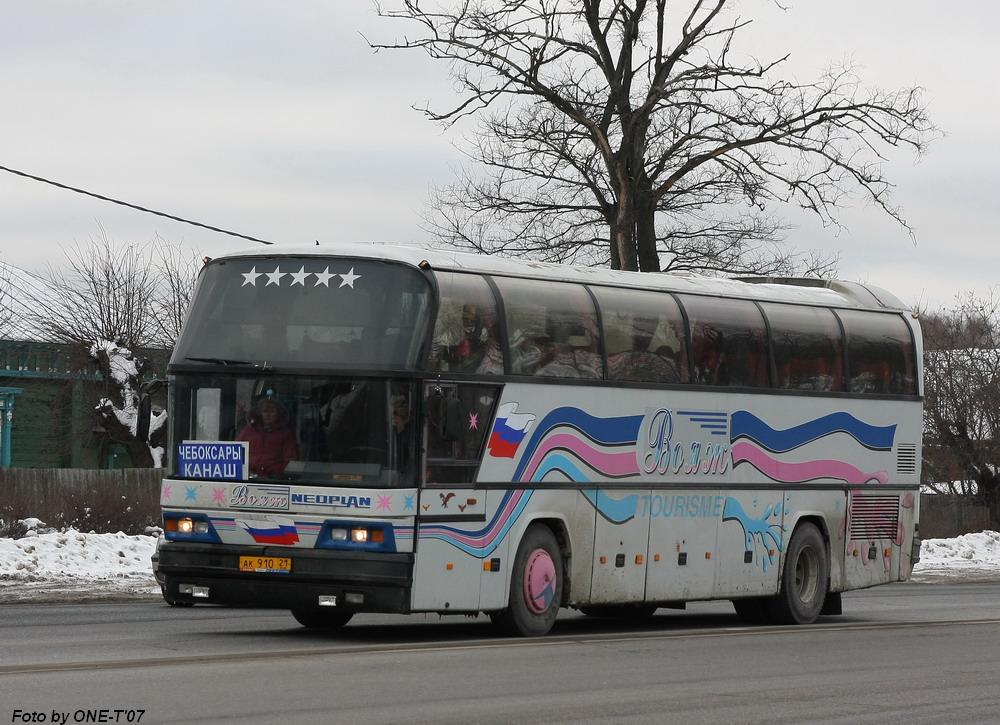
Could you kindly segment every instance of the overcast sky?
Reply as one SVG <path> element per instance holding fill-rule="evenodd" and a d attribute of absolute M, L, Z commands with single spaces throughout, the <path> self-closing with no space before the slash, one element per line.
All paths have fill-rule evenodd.
<path fill-rule="evenodd" d="M 371 53 L 360 34 L 388 40 L 403 28 L 376 18 L 369 0 L 328 0 L 324 2 L 36 2 L 4 2 L 0 38 L 0 164 L 254 236 L 286 242 L 368 240 L 429 242 L 418 224 L 430 187 L 449 182 L 461 158 L 451 145 L 456 139 L 412 110 L 410 105 L 451 99 L 446 67 L 415 53 Z M 843 278 L 870 281 L 893 291 L 909 304 L 948 305 L 959 290 L 983 293 L 1000 282 L 996 244 L 1000 205 L 992 198 L 1000 186 L 1000 146 L 996 140 L 995 2 L 972 0 L 959 5 L 923 0 L 841 0 L 835 3 L 798 2 L 782 13 L 770 2 L 746 0 L 742 14 L 757 18 L 751 36 L 742 45 L 762 58 L 792 52 L 788 73 L 809 81 L 831 62 L 853 58 L 867 84 L 891 88 L 917 84 L 926 87 L 933 120 L 946 134 L 918 164 L 909 154 L 894 158 L 887 174 L 898 186 L 894 197 L 917 232 L 916 246 L 902 229 L 862 203 L 842 215 L 848 231 L 827 230 L 794 209 L 786 217 L 797 225 L 788 238 L 795 247 L 841 250 Z M 33 271 L 62 261 L 61 247 L 96 236 L 101 225 L 114 239 L 144 241 L 158 234 L 212 255 L 248 244 L 0 173 L 0 259 Z"/>

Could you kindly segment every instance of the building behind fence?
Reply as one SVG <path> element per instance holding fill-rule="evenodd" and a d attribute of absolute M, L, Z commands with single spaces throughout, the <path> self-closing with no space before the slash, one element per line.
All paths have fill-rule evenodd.
<path fill-rule="evenodd" d="M 110 385 L 101 378 L 96 366 L 82 346 L 33 341 L 0 339 L 0 467 L 37 468 L 124 468 L 132 465 L 125 447 L 109 440 L 94 411 L 97 402 L 111 393 Z M 169 350 L 142 350 L 140 355 L 149 361 L 149 376 L 164 374 Z"/>

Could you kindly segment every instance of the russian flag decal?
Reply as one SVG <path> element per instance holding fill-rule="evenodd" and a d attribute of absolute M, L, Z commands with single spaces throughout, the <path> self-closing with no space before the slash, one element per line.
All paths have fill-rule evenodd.
<path fill-rule="evenodd" d="M 488 444 L 491 456 L 498 458 L 515 458 L 518 447 L 528 432 L 536 416 L 532 414 L 519 414 L 515 412 L 518 406 L 518 402 L 511 402 L 500 406 Z"/>
<path fill-rule="evenodd" d="M 290 519 L 278 518 L 264 520 L 245 520 L 237 519 L 236 523 L 249 533 L 256 543 L 261 544 L 290 545 L 298 543 L 299 539 L 294 522 Z"/>

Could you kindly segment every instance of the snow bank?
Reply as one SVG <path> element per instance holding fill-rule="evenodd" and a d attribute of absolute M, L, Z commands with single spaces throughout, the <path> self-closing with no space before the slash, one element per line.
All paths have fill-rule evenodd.
<path fill-rule="evenodd" d="M 150 558 L 155 549 L 156 536 L 131 536 L 121 533 L 83 533 L 71 528 L 62 532 L 40 533 L 32 527 L 22 539 L 0 538 L 0 602 L 57 594 L 89 597 L 100 596 L 160 594 L 152 574 Z M 36 528 L 44 531 L 44 524 L 36 519 L 24 519 L 23 524 L 35 523 Z"/>
<path fill-rule="evenodd" d="M 916 581 L 933 581 L 943 579 L 977 579 L 1000 578 L 1000 532 L 992 531 L 985 531 L 978 533 L 967 534 L 948 539 L 930 539 L 923 541 L 920 556 L 920 562 L 915 566 L 912 579 Z"/>

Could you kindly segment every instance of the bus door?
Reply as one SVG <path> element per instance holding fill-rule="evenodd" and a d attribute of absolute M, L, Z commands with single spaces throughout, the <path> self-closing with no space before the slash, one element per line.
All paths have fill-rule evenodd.
<path fill-rule="evenodd" d="M 649 522 L 649 564 L 647 577 L 646 598 L 650 601 L 676 601 L 711 597 L 714 590 L 716 563 L 714 559 L 717 531 L 717 510 L 721 511 L 718 489 L 659 489 L 653 491 L 640 511 L 645 513 Z"/>
<path fill-rule="evenodd" d="M 500 386 L 469 383 L 434 382 L 426 384 L 424 392 L 424 481 L 417 512 L 414 579 L 412 600 L 414 609 L 471 611 L 490 604 L 481 605 L 480 584 L 484 574 L 484 561 L 498 555 L 491 547 L 494 543 L 486 533 L 488 514 L 487 490 L 476 488 L 475 483 L 486 435 L 489 430 Z M 485 584 L 500 581 L 501 577 L 494 577 Z"/>
<path fill-rule="evenodd" d="M 614 603 L 643 601 L 646 596 L 647 551 L 649 532 L 649 518 L 640 514 L 643 504 L 649 497 L 649 489 L 598 488 L 582 490 L 583 495 L 590 499 L 596 510 L 593 569 L 590 598 L 591 603 Z"/>

